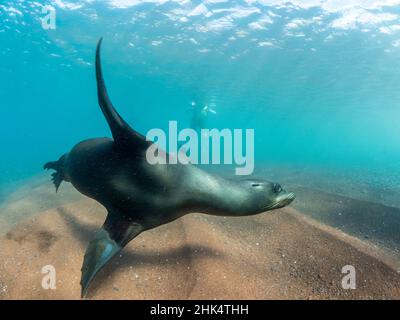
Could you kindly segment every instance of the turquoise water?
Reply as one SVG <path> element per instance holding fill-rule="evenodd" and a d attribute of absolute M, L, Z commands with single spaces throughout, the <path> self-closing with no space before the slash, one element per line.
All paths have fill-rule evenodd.
<path fill-rule="evenodd" d="M 299 167 L 314 166 L 348 170 L 363 168 L 372 174 L 389 176 L 400 173 L 400 19 L 400 1 L 354 1 L 349 4 L 343 1 L 282 1 L 278 0 L 246 1 L 211 0 L 207 1 L 148 1 L 126 0 L 94 1 L 25 1 L 2 1 L 0 5 L 0 68 L 1 136 L 0 184 L 18 181 L 39 173 L 46 161 L 56 159 L 81 140 L 92 137 L 111 136 L 98 106 L 94 74 L 94 51 L 97 40 L 103 35 L 103 68 L 109 92 L 115 106 L 133 127 L 144 134 L 152 128 L 167 128 L 169 120 L 177 120 L 181 128 L 189 126 L 192 115 L 191 102 L 210 105 L 217 113 L 207 116 L 207 128 L 255 128 L 255 167 L 273 164 L 286 164 Z M 56 14 L 56 28 L 47 30 L 42 27 L 42 5 L 54 6 Z"/>

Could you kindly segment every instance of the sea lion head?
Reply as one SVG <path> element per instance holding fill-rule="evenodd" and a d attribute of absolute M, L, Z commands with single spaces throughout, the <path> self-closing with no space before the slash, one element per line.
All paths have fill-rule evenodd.
<path fill-rule="evenodd" d="M 270 210 L 277 209 L 284 207 L 290 204 L 295 198 L 295 193 L 289 192 L 282 188 L 280 184 L 263 180 L 242 180 L 243 185 L 247 190 L 247 198 L 249 201 L 247 202 L 249 206 L 248 210 L 255 213 L 259 213 Z"/>

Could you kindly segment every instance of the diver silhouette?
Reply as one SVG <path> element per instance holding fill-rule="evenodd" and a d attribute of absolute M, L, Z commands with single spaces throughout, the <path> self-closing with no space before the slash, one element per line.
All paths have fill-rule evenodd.
<path fill-rule="evenodd" d="M 205 128 L 206 120 L 207 117 L 210 112 L 216 115 L 216 111 L 211 108 L 206 104 L 205 104 L 202 108 L 200 104 L 196 104 L 195 102 L 192 102 L 193 115 L 191 121 L 191 128 L 193 129 L 200 134 L 201 133 L 201 129 Z"/>

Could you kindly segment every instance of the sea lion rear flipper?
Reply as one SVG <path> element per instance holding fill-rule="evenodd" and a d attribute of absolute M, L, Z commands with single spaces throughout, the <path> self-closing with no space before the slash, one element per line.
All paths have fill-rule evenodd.
<path fill-rule="evenodd" d="M 107 91 L 103 77 L 101 64 L 100 51 L 102 40 L 102 38 L 100 38 L 97 45 L 96 52 L 96 76 L 98 96 L 98 102 L 111 130 L 115 143 L 120 146 L 127 146 L 131 149 L 135 146 L 141 148 L 147 148 L 152 142 L 147 140 L 144 136 L 131 128 L 118 113 L 112 104 L 107 92 Z"/>
<path fill-rule="evenodd" d="M 53 173 L 52 174 L 52 180 L 55 186 L 57 192 L 61 183 L 61 182 L 65 180 L 64 171 L 64 161 L 65 155 L 64 155 L 57 161 L 51 161 L 46 163 L 43 167 L 46 171 L 47 170 L 51 169 L 57 171 Z"/>
<path fill-rule="evenodd" d="M 60 185 L 63 180 L 63 177 L 59 165 L 58 167 L 58 162 L 54 161 L 50 161 L 52 162 L 48 162 L 44 165 L 44 169 L 47 170 L 52 169 L 57 171 L 51 174 L 53 183 L 54 183 L 56 189 L 56 193 L 57 192 Z"/>
<path fill-rule="evenodd" d="M 109 212 L 109 213 L 104 224 L 96 233 L 94 239 L 91 240 L 86 250 L 82 267 L 81 284 L 81 296 L 85 297 L 88 289 L 95 276 L 111 259 L 114 256 L 121 251 L 124 246 L 135 237 L 140 234 L 143 230 L 142 226 L 133 222 L 128 219 Z"/>

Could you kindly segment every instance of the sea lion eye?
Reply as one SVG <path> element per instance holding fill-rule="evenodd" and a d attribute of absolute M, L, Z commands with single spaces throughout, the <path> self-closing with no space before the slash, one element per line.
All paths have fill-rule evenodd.
<path fill-rule="evenodd" d="M 258 183 L 252 183 L 252 187 L 257 187 L 261 185 Z"/>
<path fill-rule="evenodd" d="M 278 193 L 282 191 L 282 188 L 279 184 L 275 183 L 273 187 L 274 192 Z"/>

